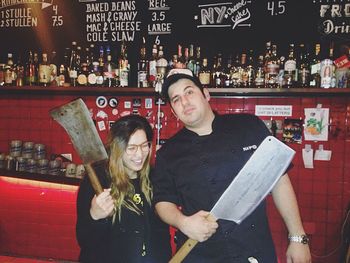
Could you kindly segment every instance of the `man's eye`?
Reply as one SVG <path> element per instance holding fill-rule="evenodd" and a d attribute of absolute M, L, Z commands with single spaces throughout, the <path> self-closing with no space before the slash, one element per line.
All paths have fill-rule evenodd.
<path fill-rule="evenodd" d="M 137 146 L 128 146 L 127 149 L 129 151 L 135 151 L 137 148 Z"/>
<path fill-rule="evenodd" d="M 176 98 L 174 98 L 172 99 L 172 103 L 175 103 L 179 100 L 177 96 Z"/>

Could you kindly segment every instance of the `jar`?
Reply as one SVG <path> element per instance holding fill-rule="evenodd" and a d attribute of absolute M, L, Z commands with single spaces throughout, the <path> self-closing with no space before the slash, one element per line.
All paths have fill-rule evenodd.
<path fill-rule="evenodd" d="M 59 160 L 53 160 L 49 161 L 49 167 L 48 174 L 56 176 L 60 175 L 61 163 Z"/>
<path fill-rule="evenodd" d="M 10 154 L 12 157 L 16 157 L 21 156 L 22 145 L 22 141 L 20 140 L 12 140 L 10 143 Z"/>
<path fill-rule="evenodd" d="M 6 164 L 5 168 L 8 170 L 15 170 L 15 158 L 13 156 L 9 155 L 7 155 L 5 159 L 6 159 L 5 164 Z"/>
<path fill-rule="evenodd" d="M 72 163 L 69 163 L 66 167 L 66 169 L 65 176 L 70 177 L 75 177 L 76 175 L 76 168 L 77 168 L 76 164 Z"/>
<path fill-rule="evenodd" d="M 35 144 L 34 147 L 34 159 L 36 160 L 45 159 L 46 155 L 45 145 L 43 144 Z"/>
<path fill-rule="evenodd" d="M 17 157 L 16 160 L 15 170 L 18 171 L 22 172 L 26 170 L 26 162 L 27 162 L 26 158 L 22 157 Z"/>
<path fill-rule="evenodd" d="M 27 159 L 26 166 L 26 171 L 30 173 L 36 173 L 36 160 L 34 159 Z"/>
<path fill-rule="evenodd" d="M 34 143 L 32 142 L 24 142 L 23 145 L 22 153 L 22 157 L 29 159 L 33 158 Z"/>
<path fill-rule="evenodd" d="M 49 160 L 45 159 L 41 159 L 37 161 L 37 173 L 42 174 L 48 174 L 48 168 Z"/>
<path fill-rule="evenodd" d="M 5 169 L 6 165 L 6 157 L 5 153 L 0 153 L 0 169 Z"/>
<path fill-rule="evenodd" d="M 76 169 L 76 173 L 75 177 L 79 178 L 83 178 L 85 174 L 85 168 L 83 164 L 78 164 L 80 165 L 77 165 Z"/>

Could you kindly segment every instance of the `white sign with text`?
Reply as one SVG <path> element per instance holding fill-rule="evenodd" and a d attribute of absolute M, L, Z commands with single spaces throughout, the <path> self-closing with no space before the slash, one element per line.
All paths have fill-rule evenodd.
<path fill-rule="evenodd" d="M 256 105 L 255 108 L 255 115 L 258 116 L 283 116 L 288 117 L 292 116 L 292 105 Z"/>

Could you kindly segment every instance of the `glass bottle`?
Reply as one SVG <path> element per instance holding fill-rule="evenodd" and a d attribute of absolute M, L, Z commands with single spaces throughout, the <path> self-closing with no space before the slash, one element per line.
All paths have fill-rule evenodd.
<path fill-rule="evenodd" d="M 104 86 L 107 87 L 116 87 L 116 72 L 117 66 L 116 64 L 112 62 L 112 56 L 110 52 L 111 51 L 107 51 L 107 60 L 105 64 L 104 65 L 104 73 L 103 71 L 104 79 Z"/>
<path fill-rule="evenodd" d="M 320 70 L 321 84 L 321 88 L 331 88 L 335 87 L 335 68 L 333 58 L 333 52 L 334 44 L 335 43 L 331 42 L 329 51 L 329 55 L 324 55 L 324 59 L 321 61 Z"/>
<path fill-rule="evenodd" d="M 137 64 L 137 87 L 140 88 L 145 88 L 149 86 L 148 81 L 148 62 L 146 58 L 146 47 L 145 38 L 143 37 L 142 45 L 140 49 L 140 56 L 139 60 Z"/>
<path fill-rule="evenodd" d="M 283 75 L 284 80 L 283 85 L 284 83 L 284 87 L 289 88 L 294 87 L 296 79 L 295 79 L 297 67 L 296 64 L 296 59 L 294 51 L 294 44 L 290 44 L 289 47 L 289 53 L 287 58 L 284 64 L 284 77 Z"/>
<path fill-rule="evenodd" d="M 269 52 L 265 57 L 265 84 L 267 88 L 276 88 L 278 87 L 278 83 L 277 79 L 279 72 L 280 67 L 279 60 L 277 56 L 277 47 L 276 45 L 272 45 L 272 49 L 271 54 Z"/>
<path fill-rule="evenodd" d="M 178 45 L 178 51 L 177 58 L 177 62 L 174 66 L 174 68 L 178 68 L 181 69 L 186 68 L 186 62 L 185 57 L 182 53 L 182 47 L 179 43 Z"/>
<path fill-rule="evenodd" d="M 256 88 L 263 88 L 265 85 L 265 81 L 264 64 L 264 56 L 262 55 L 261 54 L 258 58 L 258 60 L 255 75 L 255 79 L 254 83 Z"/>
<path fill-rule="evenodd" d="M 57 58 L 57 53 L 56 51 L 52 51 L 51 56 L 50 62 L 49 67 L 50 65 L 51 74 L 50 79 L 51 85 L 56 86 L 58 86 L 58 79 L 57 81 L 58 76 L 58 72 L 57 65 L 58 65 Z"/>
<path fill-rule="evenodd" d="M 39 84 L 43 86 L 49 86 L 51 82 L 51 70 L 50 65 L 48 61 L 48 58 L 47 53 L 43 53 L 42 56 L 42 61 L 39 65 Z"/>
<path fill-rule="evenodd" d="M 15 85 L 20 87 L 24 85 L 24 65 L 23 67 L 21 56 L 19 55 L 17 63 L 15 67 L 16 83 Z"/>
<path fill-rule="evenodd" d="M 13 57 L 12 53 L 8 53 L 7 60 L 7 62 L 4 68 L 4 85 L 9 86 L 15 85 L 14 84 L 14 66 Z"/>
<path fill-rule="evenodd" d="M 210 71 L 208 67 L 208 62 L 207 58 L 203 58 L 201 68 L 198 75 L 200 82 L 204 88 L 209 88 L 210 84 L 210 75 L 211 77 Z"/>
<path fill-rule="evenodd" d="M 194 54 L 194 48 L 193 44 L 190 44 L 188 51 L 189 52 L 188 57 L 187 68 L 191 70 L 194 75 L 195 75 L 195 66 L 196 64 Z M 185 53 L 185 58 L 186 56 L 186 51 Z"/>
<path fill-rule="evenodd" d="M 130 67 L 128 61 L 127 52 L 127 48 L 125 43 L 123 41 L 121 45 L 121 50 L 119 60 L 119 74 L 120 86 L 123 87 L 127 87 L 129 84 L 129 73 Z"/>
<path fill-rule="evenodd" d="M 196 55 L 194 69 L 194 75 L 198 77 L 199 75 L 199 73 L 201 69 L 201 49 L 200 47 L 196 47 Z"/>
<path fill-rule="evenodd" d="M 28 55 L 28 59 L 25 68 L 25 83 L 30 86 L 35 85 L 36 82 L 35 67 L 33 59 L 33 55 L 32 51 L 29 51 Z"/>
<path fill-rule="evenodd" d="M 320 75 L 321 61 L 320 55 L 321 47 L 319 43 L 315 44 L 315 52 L 312 60 L 310 64 L 310 87 L 320 87 L 321 85 L 321 79 Z"/>
<path fill-rule="evenodd" d="M 304 44 L 300 44 L 300 65 L 298 71 L 298 82 L 301 88 L 302 87 L 308 87 L 310 82 L 310 68 L 309 53 Z"/>

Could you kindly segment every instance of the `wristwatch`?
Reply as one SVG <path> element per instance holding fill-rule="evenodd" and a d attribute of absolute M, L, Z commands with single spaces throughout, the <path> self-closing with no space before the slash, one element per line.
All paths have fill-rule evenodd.
<path fill-rule="evenodd" d="M 304 235 L 288 235 L 288 240 L 291 242 L 295 242 L 305 244 L 309 244 L 309 237 L 307 235 L 303 234 Z"/>

